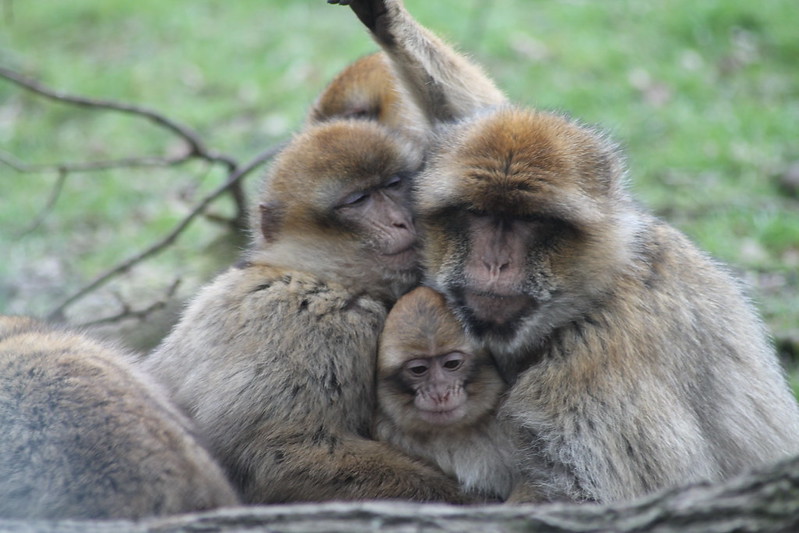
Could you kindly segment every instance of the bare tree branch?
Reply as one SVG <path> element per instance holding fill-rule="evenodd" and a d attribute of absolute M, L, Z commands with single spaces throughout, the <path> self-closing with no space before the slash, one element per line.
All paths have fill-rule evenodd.
<path fill-rule="evenodd" d="M 237 209 L 235 217 L 228 221 L 234 231 L 244 231 L 247 221 L 247 203 L 241 183 L 243 178 L 278 152 L 282 146 L 269 147 L 242 168 L 232 157 L 210 150 L 195 132 L 188 127 L 154 110 L 141 106 L 68 94 L 48 87 L 21 74 L 0 66 L 0 77 L 36 94 L 60 103 L 98 110 L 119 112 L 146 119 L 176 135 L 187 144 L 188 150 L 182 155 L 170 158 L 158 157 L 131 157 L 112 160 L 46 165 L 32 165 L 20 161 L 9 154 L 0 152 L 0 162 L 21 173 L 48 172 L 58 172 L 59 176 L 44 208 L 22 235 L 26 234 L 38 228 L 57 202 L 69 172 L 87 172 L 117 168 L 152 167 L 164 167 L 178 165 L 195 158 L 214 164 L 221 164 L 226 168 L 227 176 L 224 183 L 202 199 L 166 236 L 146 249 L 113 267 L 67 298 L 47 316 L 53 320 L 61 320 L 66 308 L 115 277 L 128 271 L 134 266 L 159 253 L 173 243 L 198 215 L 202 214 L 212 202 L 224 194 L 231 194 Z M 95 322 L 105 323 L 154 311 L 159 306 L 158 301 L 143 311 L 135 311 L 124 305 L 121 313 Z"/>
<path fill-rule="evenodd" d="M 135 310 L 121 297 L 117 297 L 123 309 L 119 313 L 109 316 L 79 324 L 76 325 L 79 327 L 89 327 L 112 323 L 131 318 L 142 320 L 146 319 L 149 315 L 156 311 L 164 308 L 168 305 L 169 301 L 175 294 L 181 282 L 181 278 L 177 278 L 168 288 L 166 292 L 162 298 L 152 303 L 144 309 L 139 310 Z"/>
<path fill-rule="evenodd" d="M 0 76 L 5 79 L 43 97 L 59 102 L 97 110 L 109 110 L 129 114 L 147 119 L 156 124 L 172 132 L 185 141 L 190 149 L 190 154 L 206 160 L 223 164 L 230 170 L 236 169 L 236 161 L 226 155 L 209 150 L 195 132 L 188 127 L 173 120 L 154 110 L 141 106 L 107 100 L 95 99 L 72 95 L 46 87 L 40 83 L 4 67 L 0 66 Z"/>
<path fill-rule="evenodd" d="M 461 533 L 514 532 L 549 533 L 786 533 L 799 531 L 799 459 L 793 458 L 717 484 L 699 483 L 629 501 L 605 505 L 591 504 L 494 505 L 462 506 L 397 502 L 333 502 L 302 504 L 249 506 L 134 521 L 78 520 L 44 521 L 0 520 L 0 530 L 24 533 L 107 533 L 120 531 L 146 533 L 275 531 L 288 532 L 395 533 L 422 532 Z"/>
<path fill-rule="evenodd" d="M 48 165 L 31 165 L 20 161 L 10 154 L 0 150 L 0 163 L 4 164 L 21 173 L 35 173 L 58 172 L 58 177 L 44 207 L 28 227 L 19 232 L 18 237 L 23 237 L 38 229 L 52 210 L 61 194 L 65 181 L 70 173 L 92 172 L 117 168 L 155 167 L 166 167 L 179 165 L 193 158 L 189 153 L 173 158 L 135 157 L 113 160 L 97 161 L 78 163 L 67 163 Z"/>
<path fill-rule="evenodd" d="M 59 169 L 57 180 L 53 187 L 45 205 L 30 225 L 26 228 L 19 232 L 18 237 L 21 238 L 33 232 L 38 229 L 52 210 L 58 200 L 63 189 L 63 186 L 68 176 L 68 172 Z"/>
<path fill-rule="evenodd" d="M 232 229 L 239 232 L 246 228 L 247 210 L 246 196 L 239 179 L 231 179 L 238 174 L 238 162 L 230 156 L 210 150 L 192 129 L 169 118 L 154 110 L 141 106 L 107 100 L 95 99 L 72 95 L 55 90 L 10 69 L 0 66 L 0 77 L 36 94 L 57 102 L 93 109 L 120 112 L 147 119 L 160 127 L 164 128 L 175 134 L 189 146 L 185 154 L 171 158 L 147 157 L 134 157 L 115 160 L 53 165 L 30 165 L 20 162 L 9 155 L 0 153 L 0 161 L 20 172 L 40 172 L 49 171 L 70 172 L 85 172 L 116 168 L 124 168 L 177 165 L 194 158 L 202 159 L 213 164 L 222 164 L 226 169 L 229 176 L 221 192 L 230 194 L 236 207 L 236 215 L 230 222 Z M 38 218 L 30 226 L 34 228 L 42 223 Z"/>
<path fill-rule="evenodd" d="M 175 241 L 196 217 L 202 213 L 212 202 L 238 184 L 240 180 L 271 158 L 280 151 L 282 145 L 267 148 L 247 164 L 230 174 L 226 182 L 210 193 L 163 238 L 145 250 L 133 256 L 102 274 L 90 283 L 65 300 L 48 314 L 48 320 L 61 320 L 65 309 L 86 295 L 115 277 L 130 270 L 134 266 L 142 261 L 159 253 Z"/>
<path fill-rule="evenodd" d="M 4 164 L 21 173 L 35 173 L 58 172 L 77 173 L 98 171 L 121 168 L 154 167 L 162 167 L 177 166 L 195 157 L 189 152 L 180 156 L 170 158 L 148 157 L 134 157 L 117 159 L 74 163 L 42 164 L 31 165 L 20 161 L 10 154 L 0 150 L 0 163 Z"/>

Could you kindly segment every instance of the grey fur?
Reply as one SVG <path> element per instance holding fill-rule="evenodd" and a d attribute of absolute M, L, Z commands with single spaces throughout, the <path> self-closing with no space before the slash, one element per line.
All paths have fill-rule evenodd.
<path fill-rule="evenodd" d="M 15 317 L 0 317 L 0 516 L 7 518 L 46 519 L 83 518 L 138 518 L 208 509 L 237 504 L 237 497 L 221 470 L 194 438 L 189 421 L 171 406 L 162 390 L 129 363 L 126 354 L 78 333 L 50 327 L 30 319 Z"/>

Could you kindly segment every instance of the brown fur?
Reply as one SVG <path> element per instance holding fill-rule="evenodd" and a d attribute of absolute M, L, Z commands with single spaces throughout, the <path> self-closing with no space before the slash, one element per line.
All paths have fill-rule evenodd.
<path fill-rule="evenodd" d="M 378 356 L 377 409 L 374 435 L 409 454 L 432 462 L 460 481 L 463 490 L 489 500 L 507 498 L 513 485 L 514 476 L 512 443 L 496 419 L 496 410 L 505 386 L 489 355 L 468 337 L 455 317 L 447 308 L 443 296 L 426 287 L 419 287 L 399 299 L 389 314 L 381 335 Z M 458 385 L 466 394 L 465 415 L 450 423 L 431 424 L 420 417 L 413 399 L 418 393 L 403 377 L 403 366 L 410 361 L 429 359 L 451 352 L 460 352 L 469 358 L 458 371 L 465 373 L 462 379 L 458 373 Z"/>
<path fill-rule="evenodd" d="M 194 419 L 249 504 L 340 499 L 393 499 L 462 501 L 456 483 L 437 470 L 369 438 L 372 413 L 375 404 L 373 380 L 378 337 L 386 315 L 386 306 L 418 279 L 415 261 L 402 260 L 399 266 L 380 254 L 392 230 L 407 238 L 413 231 L 406 184 L 393 185 L 390 177 L 416 170 L 421 162 L 413 147 L 375 122 L 337 119 L 311 128 L 296 137 L 275 162 L 264 187 L 258 215 L 253 218 L 254 242 L 246 263 L 222 274 L 197 295 L 170 336 L 145 361 L 146 368 L 166 384 L 176 402 Z M 379 198 L 391 216 L 404 216 L 403 226 L 381 227 L 380 212 L 368 207 Z M 348 200 L 368 191 L 370 198 L 351 205 Z M 364 223 L 363 212 L 373 219 Z"/>
<path fill-rule="evenodd" d="M 361 58 L 345 68 L 332 80 L 319 96 L 308 114 L 307 125 L 310 126 L 334 119 L 343 118 L 350 118 L 376 121 L 391 128 L 424 141 L 430 129 L 425 117 L 399 83 L 390 63 L 383 53 L 375 53 Z"/>
<path fill-rule="evenodd" d="M 388 54 L 402 80 L 441 132 L 415 190 L 425 245 L 423 252 L 427 282 L 446 295 L 463 323 L 493 354 L 512 386 L 499 412 L 502 419 L 515 427 L 520 467 L 527 481 L 511 499 L 561 499 L 604 502 L 634 497 L 681 483 L 704 479 L 717 480 L 799 451 L 799 413 L 762 324 L 736 280 L 677 231 L 639 208 L 624 188 L 624 166 L 615 146 L 600 133 L 556 114 L 513 108 L 485 91 L 491 82 L 414 21 L 398 0 L 348 0 L 353 9 Z M 478 229 L 491 232 L 503 242 L 484 249 L 492 239 L 478 238 Z"/>
<path fill-rule="evenodd" d="M 48 519 L 81 518 L 137 518 L 210 509 L 237 503 L 237 497 L 220 469 L 194 438 L 189 422 L 168 403 L 164 393 L 127 362 L 125 354 L 81 334 L 47 326 L 29 317 L 0 317 L 0 500 L 0 516 L 5 518 Z"/>

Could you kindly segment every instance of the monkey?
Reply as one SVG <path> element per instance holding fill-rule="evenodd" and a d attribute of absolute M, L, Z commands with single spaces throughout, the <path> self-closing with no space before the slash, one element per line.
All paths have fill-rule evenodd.
<path fill-rule="evenodd" d="M 418 287 L 400 298 L 389 312 L 379 342 L 377 369 L 377 408 L 374 433 L 376 438 L 388 442 L 407 453 L 433 462 L 446 473 L 457 478 L 463 491 L 490 501 L 507 499 L 514 484 L 514 461 L 513 444 L 496 418 L 496 410 L 506 386 L 487 351 L 470 340 L 457 320 L 447 307 L 443 296 L 427 287 Z"/>
<path fill-rule="evenodd" d="M 297 134 L 273 162 L 252 217 L 253 242 L 242 263 L 231 268 L 200 290 L 168 337 L 141 364 L 170 390 L 171 397 L 196 423 L 246 503 L 378 499 L 467 502 L 456 481 L 424 462 L 409 457 L 370 437 L 375 398 L 374 377 L 378 337 L 391 302 L 419 281 L 416 229 L 409 199 L 410 174 L 420 168 L 421 154 L 415 145 L 376 121 L 338 118 L 312 126 Z"/>
<path fill-rule="evenodd" d="M 491 352 L 509 388 L 497 415 L 512 429 L 521 479 L 508 501 L 610 502 L 632 498 L 687 482 L 725 479 L 741 471 L 799 452 L 799 413 L 763 324 L 739 281 L 680 232 L 639 205 L 626 188 L 627 170 L 620 148 L 603 132 L 564 115 L 512 105 L 477 68 L 413 20 L 400 0 L 329 0 L 350 6 L 391 60 L 400 79 L 436 128 L 423 171 L 416 178 L 413 195 L 422 245 L 421 252 L 425 284 L 442 293 L 467 331 Z"/>
<path fill-rule="evenodd" d="M 306 118 L 306 128 L 336 118 L 351 118 L 375 121 L 403 134 L 408 138 L 424 145 L 432 127 L 399 82 L 385 53 L 377 52 L 358 59 L 338 74 L 325 88 L 316 100 Z"/>
<path fill-rule="evenodd" d="M 0 507 L 0 517 L 32 519 L 133 519 L 238 505 L 238 496 L 220 468 L 198 441 L 188 420 L 167 401 L 165 393 L 129 361 L 132 356 L 83 334 L 43 323 L 29 317 L 1 316 L 0 321 Z"/>

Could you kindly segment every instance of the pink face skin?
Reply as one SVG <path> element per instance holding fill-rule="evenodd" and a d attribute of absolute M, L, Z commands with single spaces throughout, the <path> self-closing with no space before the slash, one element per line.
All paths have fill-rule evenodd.
<path fill-rule="evenodd" d="M 456 351 L 427 358 L 419 358 L 408 361 L 401 367 L 404 379 L 415 391 L 414 402 L 419 418 L 429 423 L 439 425 L 447 425 L 460 421 L 466 414 L 467 393 L 463 388 L 474 356 L 466 353 Z"/>
<path fill-rule="evenodd" d="M 530 298 L 524 293 L 523 286 L 526 278 L 525 263 L 528 242 L 531 236 L 536 230 L 536 222 L 497 219 L 489 216 L 470 215 L 469 219 L 470 239 L 472 248 L 465 265 L 466 286 L 464 293 L 465 303 L 480 320 L 502 324 L 513 319 L 531 304 Z"/>
<path fill-rule="evenodd" d="M 393 176 L 381 186 L 348 194 L 341 199 L 336 209 L 345 219 L 364 228 L 367 234 L 372 235 L 371 240 L 380 261 L 388 268 L 394 270 L 406 270 L 414 267 L 418 259 L 418 252 L 416 248 L 417 236 L 412 214 L 409 206 L 408 193 L 409 181 L 399 176 Z"/>

